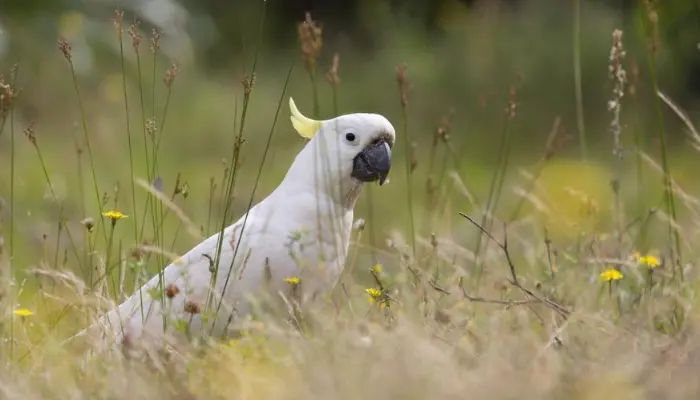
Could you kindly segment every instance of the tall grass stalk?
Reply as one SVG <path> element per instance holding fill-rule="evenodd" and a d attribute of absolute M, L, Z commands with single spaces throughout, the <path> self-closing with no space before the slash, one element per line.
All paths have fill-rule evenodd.
<path fill-rule="evenodd" d="M 253 60 L 250 75 L 245 78 L 244 82 L 244 97 L 242 107 L 240 124 L 237 135 L 232 146 L 232 151 L 229 174 L 226 184 L 224 208 L 222 215 L 220 228 L 217 240 L 216 250 L 213 265 L 214 270 L 211 277 L 210 287 L 214 287 L 218 274 L 221 252 L 224 239 L 224 234 L 229 218 L 229 214 L 239 161 L 240 151 L 243 144 L 243 136 L 248 108 L 255 80 L 255 75 L 262 43 L 267 9 L 267 2 L 262 2 L 256 49 Z M 204 309 L 205 314 L 210 309 L 213 299 L 213 293 L 210 289 Z M 235 252 L 231 261 L 231 266 L 235 262 Z M 214 325 L 212 324 L 212 332 Z"/>
<path fill-rule="evenodd" d="M 318 59 L 323 47 L 323 28 L 312 19 L 311 14 L 307 11 L 304 21 L 298 24 L 297 29 L 301 54 L 312 91 L 313 107 L 312 113 L 315 119 L 320 119 L 320 104 L 316 79 L 316 75 Z M 319 136 L 317 140 L 321 142 L 318 146 L 313 148 L 314 155 L 313 160 L 313 171 L 316 205 L 322 205 L 320 201 L 322 185 L 327 185 L 332 178 L 326 174 L 319 176 L 320 171 L 329 171 L 328 165 L 319 165 L 319 161 L 325 164 L 329 162 L 328 157 L 321 157 L 320 150 L 325 147 L 325 136 Z M 331 204 L 327 204 L 328 209 L 322 211 L 319 206 L 315 208 L 316 216 L 316 240 L 321 241 L 323 232 L 322 225 L 323 220 L 329 221 L 331 225 L 331 231 L 335 231 L 335 220 L 332 215 L 335 211 Z M 322 248 L 318 262 L 325 262 L 327 257 L 324 250 Z M 329 216 L 329 218 L 324 218 L 324 212 Z"/>
<path fill-rule="evenodd" d="M 138 23 L 129 27 L 129 33 L 132 39 L 132 47 L 136 58 L 139 99 L 144 152 L 143 156 L 146 164 L 146 177 L 149 184 L 154 184 L 154 178 L 152 174 L 152 162 L 148 146 L 149 141 L 148 134 L 148 124 L 146 114 L 144 94 L 143 71 L 140 50 L 141 37 L 138 31 Z M 158 245 L 157 225 L 155 207 L 155 201 L 151 193 L 147 193 L 143 211 L 141 215 L 141 225 L 139 237 L 137 243 L 141 242 L 144 235 L 147 215 L 150 209 L 151 216 L 151 220 L 155 244 L 153 245 Z M 164 297 L 160 300 L 164 300 Z"/>
<path fill-rule="evenodd" d="M 624 150 L 622 146 L 622 126 L 621 119 L 622 101 L 625 90 L 625 85 L 627 81 L 626 74 L 623 64 L 625 54 L 623 44 L 623 32 L 616 29 L 612 35 L 612 44 L 608 67 L 609 75 L 613 85 L 612 95 L 611 99 L 608 103 L 608 108 L 612 115 L 612 120 L 610 126 L 610 130 L 613 137 L 613 154 L 614 158 L 613 175 L 611 182 L 614 198 L 614 214 L 618 245 L 618 258 L 622 258 L 624 215 L 622 207 L 622 200 L 620 192 L 622 183 L 622 166 L 624 154 Z"/>
<path fill-rule="evenodd" d="M 57 206 L 60 202 L 59 199 L 54 189 L 53 183 L 50 178 L 47 167 L 35 136 L 34 135 L 34 129 L 31 123 L 25 130 L 25 134 L 35 149 L 39 160 L 40 166 L 50 192 L 53 201 Z M 80 260 L 78 248 L 69 230 L 66 230 L 72 251 L 77 260 Z M 11 125 L 15 125 L 12 117 L 11 119 Z"/>
<path fill-rule="evenodd" d="M 59 42 L 59 46 L 64 56 L 68 62 L 79 108 L 81 117 L 81 122 L 85 141 L 85 145 L 87 149 L 95 194 L 95 197 L 100 215 L 103 213 L 103 204 L 102 204 L 96 170 L 88 128 L 86 115 L 74 66 L 72 59 L 70 44 L 62 40 Z M 107 240 L 107 233 L 104 224 L 100 224 L 105 240 Z"/>
<path fill-rule="evenodd" d="M 171 68 L 166 72 L 166 76 L 164 80 L 166 88 L 166 94 L 162 117 L 161 117 L 153 152 L 153 163 L 152 176 L 156 176 L 158 163 L 159 150 L 161 145 L 163 134 L 165 124 L 171 100 L 172 90 L 172 86 L 178 73 L 177 64 L 173 64 Z M 155 118 L 155 111 L 154 113 L 154 120 Z"/>
<path fill-rule="evenodd" d="M 515 104 L 514 99 L 516 88 L 511 87 L 509 105 L 506 112 L 497 158 L 497 168 L 491 181 L 489 192 L 480 225 L 490 232 L 495 216 L 494 214 L 497 208 L 509 162 L 510 151 L 511 147 L 512 121 L 515 115 Z M 473 252 L 476 265 L 476 271 L 475 288 L 477 295 L 479 290 L 483 271 L 483 264 L 480 259 L 482 243 L 484 232 L 480 229 Z"/>
<path fill-rule="evenodd" d="M 123 39 L 123 11 L 117 10 L 115 13 L 115 26 L 117 30 L 119 43 L 119 47 L 120 63 L 122 75 L 122 87 L 124 99 L 125 114 L 126 132 L 129 156 L 130 185 L 132 205 L 132 213 L 134 232 L 134 237 L 135 243 L 139 243 L 138 219 L 135 184 L 134 160 L 129 105 L 126 77 L 126 72 Z"/>
<path fill-rule="evenodd" d="M 406 68 L 404 64 L 399 64 L 396 69 L 396 77 L 399 91 L 401 108 L 401 118 L 402 136 L 404 141 L 405 161 L 405 169 L 407 206 L 409 215 L 409 230 L 411 247 L 414 259 L 416 255 L 416 238 L 414 214 L 413 201 L 412 168 L 412 144 L 409 132 L 407 112 L 407 108 L 409 100 L 409 94 L 410 90 L 409 83 L 406 76 Z"/>
<path fill-rule="evenodd" d="M 557 152 L 559 145 L 558 141 L 560 129 L 561 119 L 560 117 L 556 117 L 546 143 L 544 153 L 537 161 L 532 169 L 534 171 L 528 180 L 527 187 L 523 190 L 523 194 L 518 196 L 518 201 L 512 211 L 508 220 L 510 222 L 516 220 L 528 196 L 532 193 L 547 165 Z"/>
<path fill-rule="evenodd" d="M 155 142 L 154 136 L 156 127 L 149 128 L 147 117 L 144 95 L 143 69 L 140 51 L 140 46 L 142 38 L 138 30 L 138 22 L 129 26 L 129 33 L 132 39 L 132 47 L 136 58 L 139 100 L 143 138 L 144 157 L 147 181 L 150 185 L 155 185 L 155 161 L 152 154 L 149 150 L 149 135 L 153 147 Z M 153 238 L 153 245 L 157 247 L 163 245 L 159 231 L 158 205 L 152 193 L 147 190 L 145 203 L 141 218 L 142 223 L 137 243 L 143 240 L 146 225 L 147 215 L 150 210 L 150 216 Z M 156 255 L 160 289 L 158 291 L 161 303 L 165 305 L 165 291 L 163 286 L 164 278 L 163 272 L 164 268 L 164 258 L 161 252 Z M 167 327 L 166 315 L 162 312 L 163 330 Z M 151 253 L 146 254 L 146 266 L 150 259 Z M 141 308 L 143 308 L 143 302 L 141 302 Z"/>
<path fill-rule="evenodd" d="M 644 192 L 644 177 L 642 152 L 644 151 L 644 136 L 640 124 L 640 118 L 639 111 L 641 104 L 638 96 L 639 84 L 639 70 L 635 62 L 632 68 L 631 81 L 629 92 L 633 106 L 633 112 L 631 128 L 633 134 L 635 150 L 636 174 L 637 211 L 642 213 L 645 207 Z M 641 252 L 646 253 L 648 244 L 647 243 L 646 230 L 642 230 L 636 243 L 637 249 Z"/>
<path fill-rule="evenodd" d="M 262 157 L 253 186 L 247 207 L 248 212 L 252 208 L 255 195 L 258 187 L 265 162 L 271 145 L 281 108 L 285 98 L 294 66 L 294 62 L 292 62 L 289 67 L 277 107 L 263 152 Z M 241 227 L 237 235 L 237 241 L 233 252 L 231 264 L 226 277 L 222 291 L 220 300 L 215 313 L 217 315 L 223 302 L 224 296 L 228 286 L 233 270 L 234 261 L 237 255 L 242 240 L 245 227 L 249 215 L 246 211 Z M 211 325 L 214 330 L 215 323 Z"/>
<path fill-rule="evenodd" d="M 581 34 L 581 0 L 573 0 L 573 57 L 574 77 L 576 104 L 577 126 L 579 137 L 579 143 L 584 161 L 588 159 L 588 153 L 585 126 L 582 87 L 581 54 L 581 42 L 580 38 Z"/>
<path fill-rule="evenodd" d="M 436 196 L 438 193 L 444 176 L 446 164 L 449 157 L 443 156 L 442 170 L 439 183 L 436 184 L 434 174 L 437 154 L 441 143 L 448 143 L 449 138 L 450 116 L 442 118 L 434 132 L 428 157 L 427 170 L 425 188 L 426 191 L 425 204 L 421 221 L 421 231 L 427 230 L 432 232 L 433 225 L 432 221 L 434 216 Z"/>
<path fill-rule="evenodd" d="M 677 215 L 675 203 L 675 195 L 672 184 L 672 179 L 668 159 L 668 153 L 661 100 L 657 94 L 659 90 L 656 61 L 656 55 L 658 43 L 656 43 L 656 32 L 658 21 L 658 14 L 644 1 L 640 0 L 639 14 L 644 30 L 644 35 L 647 40 L 647 57 L 653 96 L 653 106 L 656 117 L 658 139 L 659 137 L 661 162 L 663 177 L 665 204 L 666 212 L 669 216 L 668 227 L 668 235 L 671 242 L 674 276 L 677 275 L 680 280 L 684 282 L 684 276 L 679 232 L 673 227 L 677 220 Z"/>
<path fill-rule="evenodd" d="M 10 105 L 9 113 L 10 125 L 10 197 L 9 204 L 10 210 L 9 233 L 9 262 L 7 274 L 7 287 L 8 291 L 6 294 L 10 300 L 9 304 L 15 304 L 15 291 L 11 289 L 10 282 L 14 279 L 15 267 L 15 255 L 14 251 L 15 247 L 15 195 L 16 153 L 16 143 L 14 117 L 14 105 Z M 9 361 L 14 359 L 15 328 L 14 323 L 14 318 L 10 318 L 9 351 Z M 16 90 L 16 86 L 18 71 L 18 64 L 13 67 L 12 80 L 12 90 Z M 4 129 L 7 117 L 4 115 L 0 129 L 0 138 Z"/>
<path fill-rule="evenodd" d="M 152 32 L 151 44 L 152 58 L 152 71 L 151 75 L 152 91 L 151 101 L 152 121 L 152 133 L 149 135 L 152 142 L 152 168 L 151 177 L 155 180 L 160 178 L 160 173 L 157 160 L 158 156 L 159 140 L 162 134 L 162 126 L 156 124 L 156 94 L 157 90 L 156 77 L 156 73 L 160 34 L 154 29 Z M 153 203 L 156 213 L 154 230 L 154 234 L 157 238 L 156 243 L 165 249 L 164 226 L 165 215 L 163 209 L 163 203 L 159 201 Z M 164 263 L 165 261 L 163 252 L 158 252 L 156 256 L 160 271 L 165 268 Z M 163 300 L 166 298 L 163 292 Z M 163 276 L 160 277 L 162 282 Z"/>
<path fill-rule="evenodd" d="M 78 193 L 82 217 L 87 218 L 88 215 L 86 202 L 85 185 L 84 171 L 83 160 L 83 151 L 78 138 L 73 136 L 75 148 L 76 162 L 76 170 L 78 181 Z"/>

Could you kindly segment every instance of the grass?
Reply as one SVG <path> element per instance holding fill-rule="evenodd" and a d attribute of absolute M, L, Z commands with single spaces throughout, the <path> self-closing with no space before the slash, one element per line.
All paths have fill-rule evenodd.
<path fill-rule="evenodd" d="M 466 168 L 466 145 L 455 140 L 456 132 L 466 132 L 455 112 L 442 112 L 426 151 L 417 142 L 420 129 L 410 111 L 421 105 L 419 96 L 408 97 L 409 85 L 403 63 L 396 69 L 400 95 L 397 139 L 405 144 L 395 148 L 393 177 L 406 176 L 386 187 L 365 189 L 367 220 L 355 222 L 344 278 L 328 297 L 302 308 L 303 330 L 276 315 L 262 315 L 241 338 L 193 338 L 140 357 L 125 351 L 84 357 L 96 342 L 62 342 L 149 279 L 189 246 L 211 233 L 222 232 L 234 217 L 234 203 L 247 210 L 261 193 L 267 168 L 272 168 L 273 139 L 286 117 L 278 121 L 293 82 L 294 59 L 290 60 L 283 86 L 274 93 L 278 103 L 265 103 L 274 113 L 267 136 L 251 133 L 250 119 L 260 88 L 258 84 L 267 3 L 263 1 L 257 33 L 256 50 L 230 108 L 234 115 L 229 157 L 215 175 L 197 178 L 201 191 L 192 190 L 180 172 L 171 180 L 159 154 L 169 138 L 163 134 L 178 71 L 175 66 L 166 72 L 163 86 L 157 86 L 158 32 L 153 33 L 150 77 L 138 50 L 141 38 L 137 22 L 130 28 L 140 108 L 132 111 L 121 12 L 116 14 L 124 124 L 119 146 L 128 147 L 120 166 L 130 178 L 124 190 L 117 180 L 106 192 L 96 137 L 67 42 L 60 42 L 77 100 L 83 144 L 77 144 L 78 175 L 82 177 L 81 148 L 86 148 L 95 199 L 86 198 L 81 177 L 76 190 L 64 195 L 56 176 L 73 173 L 51 154 L 52 143 L 39 126 L 26 126 L 23 139 L 35 149 L 32 162 L 20 157 L 15 119 L 23 98 L 17 89 L 17 68 L 0 85 L 0 140 L 9 143 L 9 217 L 0 223 L 1 298 L 4 312 L 0 324 L 6 340 L 1 344 L 0 387 L 4 398 L 257 398 L 463 398 L 465 393 L 478 398 L 616 398 L 687 398 L 700 393 L 691 373 L 698 367 L 698 273 L 695 266 L 700 199 L 673 174 L 671 150 L 664 135 L 671 119 L 680 121 L 696 146 L 699 137 L 688 113 L 662 93 L 653 47 L 648 48 L 650 92 L 625 96 L 629 83 L 614 73 L 613 131 L 608 142 L 615 157 L 606 167 L 595 161 L 591 145 L 582 161 L 565 156 L 568 140 L 558 115 L 531 166 L 512 156 L 516 137 L 523 129 L 520 111 L 531 101 L 516 84 L 505 93 L 492 126 L 502 125 L 495 168 L 477 177 Z M 34 182 L 44 182 L 49 192 L 45 216 L 51 229 L 41 240 L 36 262 L 24 263 L 19 255 L 23 217 L 30 210 L 18 201 L 16 184 L 27 178 L 27 162 L 39 171 Z M 326 99 L 316 73 L 322 54 L 322 32 L 308 16 L 299 31 L 313 113 L 319 119 L 324 104 L 338 114 L 343 97 L 339 56 L 335 56 L 327 78 L 332 95 Z M 660 143 L 657 154 L 642 146 L 638 108 L 644 94 L 653 106 Z M 585 144 L 582 95 L 578 88 L 573 100 L 581 143 Z M 379 226 L 397 215 L 405 203 L 407 221 L 392 224 L 402 227 L 384 236 Z M 252 165 L 250 197 L 239 200 L 243 168 Z M 606 72 L 609 62 L 628 70 L 626 57 L 601 58 L 599 68 Z M 634 100 L 633 129 L 618 120 Z M 249 161 L 255 139 L 262 151 L 260 164 Z M 133 134 L 134 112 L 140 112 L 143 137 Z M 576 87 L 583 86 L 579 53 L 576 57 Z M 624 158 L 626 142 L 635 142 L 635 158 Z M 164 299 L 172 288 L 161 287 L 148 295 Z M 580 51 L 579 17 L 576 12 L 575 55 Z M 189 218 L 193 209 L 201 209 L 202 222 Z M 647 26 L 640 37 L 650 41 L 654 30 Z M 218 308 L 212 297 L 205 307 Z"/>

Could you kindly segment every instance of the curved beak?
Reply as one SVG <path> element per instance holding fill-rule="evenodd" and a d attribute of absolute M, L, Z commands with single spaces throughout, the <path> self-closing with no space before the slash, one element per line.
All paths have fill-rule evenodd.
<path fill-rule="evenodd" d="M 380 185 L 383 185 L 385 182 L 391 167 L 391 149 L 385 139 L 382 139 L 377 142 L 369 145 L 362 150 L 353 160 L 353 168 L 351 176 L 356 179 L 362 182 L 371 182 L 378 180 Z"/>

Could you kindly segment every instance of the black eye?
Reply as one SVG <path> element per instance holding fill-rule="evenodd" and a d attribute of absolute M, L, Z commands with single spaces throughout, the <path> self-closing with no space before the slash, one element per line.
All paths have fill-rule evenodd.
<path fill-rule="evenodd" d="M 347 133 L 345 136 L 346 140 L 350 141 L 348 142 L 352 142 L 356 139 L 355 134 L 351 133 Z"/>

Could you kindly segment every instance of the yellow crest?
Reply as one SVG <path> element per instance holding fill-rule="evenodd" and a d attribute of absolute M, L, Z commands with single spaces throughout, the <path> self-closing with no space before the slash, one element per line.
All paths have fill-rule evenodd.
<path fill-rule="evenodd" d="M 294 128 L 301 136 L 307 139 L 311 139 L 321 127 L 322 121 L 313 120 L 303 115 L 298 109 L 292 97 L 290 97 L 289 103 L 291 114 L 290 118 Z"/>

